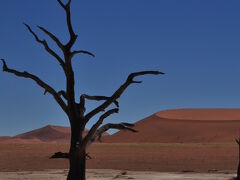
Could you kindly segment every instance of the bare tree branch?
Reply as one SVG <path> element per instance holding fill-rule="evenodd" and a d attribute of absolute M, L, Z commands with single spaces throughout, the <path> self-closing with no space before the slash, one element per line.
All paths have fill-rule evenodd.
<path fill-rule="evenodd" d="M 86 146 L 87 144 L 92 138 L 101 124 L 103 123 L 104 119 L 105 119 L 111 115 L 112 114 L 117 113 L 120 111 L 118 110 L 120 109 L 117 108 L 109 110 L 102 115 L 100 117 L 98 120 L 92 127 L 89 131 L 87 135 L 85 137 L 83 141 L 83 145 Z"/>
<path fill-rule="evenodd" d="M 240 145 L 240 139 L 235 139 L 236 143 Z"/>
<path fill-rule="evenodd" d="M 64 4 L 61 0 L 57 0 L 60 5 L 65 11 L 67 20 L 67 24 L 70 37 L 70 40 L 69 41 L 65 46 L 66 49 L 64 50 L 70 50 L 75 42 L 77 38 L 77 35 L 74 33 L 71 21 L 71 12 L 70 10 L 71 0 L 68 1 L 66 5 L 64 5 Z"/>
<path fill-rule="evenodd" d="M 13 69 L 9 69 L 4 59 L 1 59 L 3 64 L 3 71 L 6 72 L 16 75 L 16 76 L 25 78 L 32 79 L 34 81 L 47 92 L 51 94 L 63 110 L 67 115 L 68 113 L 67 106 L 55 90 L 50 86 L 46 83 L 44 82 L 38 77 L 25 71 L 23 72 L 18 71 Z"/>
<path fill-rule="evenodd" d="M 88 51 L 84 50 L 76 50 L 72 52 L 72 57 L 73 57 L 77 54 L 86 54 L 90 56 L 94 57 L 96 56 L 92 53 Z"/>
<path fill-rule="evenodd" d="M 80 97 L 80 101 L 79 108 L 80 116 L 83 120 L 84 118 L 84 114 L 86 109 L 85 106 L 85 97 L 81 95 Z"/>
<path fill-rule="evenodd" d="M 55 154 L 53 155 L 48 159 L 53 159 L 60 158 L 65 159 L 69 159 L 69 153 L 67 152 L 55 152 L 57 153 L 53 153 Z M 86 158 L 88 159 L 92 159 L 92 157 L 88 154 L 90 153 L 86 153 Z"/>
<path fill-rule="evenodd" d="M 24 23 L 24 24 L 32 35 L 34 36 L 36 41 L 44 46 L 45 50 L 51 55 L 55 58 L 56 58 L 58 62 L 59 62 L 63 69 L 65 69 L 65 64 L 61 57 L 51 49 L 46 41 L 47 40 L 40 40 L 38 36 L 34 32 L 28 24 Z"/>
<path fill-rule="evenodd" d="M 98 101 L 107 100 L 112 97 L 102 96 L 90 96 L 86 94 L 82 94 L 81 97 L 89 100 L 93 100 Z M 119 107 L 119 102 L 116 100 L 112 102 L 117 106 L 115 107 Z"/>
<path fill-rule="evenodd" d="M 66 5 L 66 6 L 70 6 L 71 2 L 71 0 L 69 0 L 67 4 Z"/>
<path fill-rule="evenodd" d="M 64 97 L 66 101 L 67 99 L 66 92 L 63 90 L 62 90 L 58 92 L 58 95 Z"/>
<path fill-rule="evenodd" d="M 136 125 L 128 123 L 123 123 L 115 124 L 110 123 L 106 124 L 99 128 L 96 132 L 93 138 L 94 138 L 94 141 L 102 139 L 101 138 L 103 133 L 109 130 L 110 129 L 125 130 L 130 131 L 135 133 L 137 132 L 139 132 L 131 127 L 133 127 Z"/>
<path fill-rule="evenodd" d="M 71 1 L 72 0 L 68 0 L 67 4 L 65 6 L 64 4 L 61 0 L 57 0 L 60 5 L 61 5 L 63 9 L 65 9 L 69 7 L 70 7 Z"/>
<path fill-rule="evenodd" d="M 37 26 L 37 27 L 50 37 L 58 46 L 63 52 L 64 50 L 64 46 L 63 45 L 57 37 L 53 34 L 47 30 L 43 27 L 39 26 Z"/>
<path fill-rule="evenodd" d="M 134 133 L 139 132 L 131 127 L 134 127 L 135 126 L 134 124 L 126 123 L 122 122 L 124 123 L 115 124 L 109 123 L 104 125 L 100 127 L 88 142 L 87 144 L 87 148 L 94 142 L 98 140 L 101 141 L 101 138 L 103 134 L 104 133 L 110 129 L 124 130 L 133 132 Z"/>
<path fill-rule="evenodd" d="M 165 73 L 158 71 L 143 71 L 139 72 L 131 73 L 128 77 L 124 84 L 121 85 L 113 95 L 109 98 L 102 104 L 87 114 L 85 118 L 86 123 L 94 116 L 100 112 L 104 110 L 112 103 L 118 99 L 127 88 L 127 87 L 133 83 L 141 83 L 141 81 L 135 81 L 134 78 L 138 76 L 147 75 L 162 75 Z"/>
<path fill-rule="evenodd" d="M 85 107 L 85 99 L 99 101 L 106 100 L 110 98 L 111 97 L 101 96 L 90 96 L 86 94 L 82 94 L 80 97 L 80 102 L 79 107 L 80 111 L 80 115 L 82 118 L 83 119 L 84 119 Z M 117 100 L 116 99 L 113 103 L 117 106 L 115 107 L 119 107 L 119 104 Z"/>
<path fill-rule="evenodd" d="M 59 4 L 60 4 L 63 9 L 65 9 L 66 8 L 64 4 L 63 4 L 61 0 L 57 0 Z"/>

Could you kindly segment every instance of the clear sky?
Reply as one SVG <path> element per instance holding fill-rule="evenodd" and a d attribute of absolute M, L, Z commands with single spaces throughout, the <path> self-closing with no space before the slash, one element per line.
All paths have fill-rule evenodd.
<path fill-rule="evenodd" d="M 132 85 L 120 99 L 120 113 L 107 119 L 106 122 L 115 122 L 124 121 L 133 122 L 163 109 L 176 108 L 197 108 L 201 107 L 222 108 L 240 108 L 240 1 L 234 0 L 187 0 L 104 0 L 73 0 L 72 9 L 73 26 L 79 38 L 75 48 L 88 50 L 94 53 L 96 57 L 81 56 L 74 59 L 74 63 L 76 79 L 76 94 L 77 98 L 81 93 L 87 93 L 91 95 L 110 95 L 123 83 L 130 72 L 145 70 L 159 70 L 165 72 L 166 76 L 149 76 L 138 79 L 144 80 L 143 84 Z M 36 43 L 21 22 L 30 24 L 40 37 L 46 37 L 35 26 L 41 25 L 53 32 L 64 42 L 68 39 L 64 13 L 55 0 L 9 0 L 0 2 L 0 57 L 7 60 L 8 66 L 20 70 L 26 70 L 39 76 L 58 90 L 63 89 L 65 84 L 65 78 L 58 63 L 44 51 L 43 47 Z M 0 135 L 13 135 L 49 124 L 62 125 L 69 125 L 67 118 L 50 95 L 43 96 L 43 90 L 30 80 L 19 78 L 0 71 Z M 87 108 L 91 109 L 98 104 L 89 103 Z M 89 125 L 95 121 L 93 119 Z"/>

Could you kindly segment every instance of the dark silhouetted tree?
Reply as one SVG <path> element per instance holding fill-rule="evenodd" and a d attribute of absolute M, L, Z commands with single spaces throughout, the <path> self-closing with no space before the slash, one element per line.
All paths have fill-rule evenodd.
<path fill-rule="evenodd" d="M 61 0 L 57 0 L 57 1 L 65 12 L 66 16 L 68 32 L 70 37 L 68 42 L 64 44 L 52 33 L 43 27 L 37 26 L 40 30 L 56 43 L 57 47 L 63 52 L 63 58 L 59 55 L 51 48 L 46 40 L 41 40 L 28 24 L 24 24 L 28 30 L 33 36 L 37 42 L 45 48 L 46 52 L 55 58 L 62 68 L 66 78 L 66 88 L 63 90 L 57 91 L 48 84 L 35 75 L 24 71 L 23 72 L 12 69 L 7 66 L 6 61 L 2 58 L 3 66 L 3 71 L 13 74 L 19 77 L 27 78 L 35 81 L 38 85 L 44 89 L 44 94 L 48 93 L 53 96 L 53 97 L 61 108 L 66 114 L 69 119 L 71 130 L 71 138 L 69 154 L 69 162 L 70 166 L 67 180 L 85 180 L 85 174 L 86 150 L 92 142 L 101 137 L 104 132 L 112 128 L 128 130 L 135 132 L 131 124 L 126 123 L 114 124 L 107 124 L 102 126 L 103 120 L 115 113 L 118 113 L 119 109 L 119 105 L 118 100 L 125 90 L 132 84 L 141 83 L 141 81 L 134 80 L 136 76 L 151 75 L 159 75 L 164 73 L 157 71 L 146 71 L 131 73 L 123 84 L 110 96 L 92 96 L 85 94 L 81 94 L 79 103 L 76 101 L 75 94 L 75 79 L 72 64 L 72 59 L 77 55 L 85 54 L 94 57 L 94 54 L 88 51 L 82 50 L 71 50 L 76 41 L 78 36 L 75 33 L 72 26 L 70 6 L 71 4 L 71 0 L 64 4 Z M 100 105 L 88 113 L 85 113 L 85 100 L 98 101 L 103 101 Z M 90 129 L 85 137 L 82 135 L 86 125 L 92 117 L 99 115 L 99 119 L 97 121 Z M 108 108 L 112 105 L 117 106 L 114 108 Z"/>

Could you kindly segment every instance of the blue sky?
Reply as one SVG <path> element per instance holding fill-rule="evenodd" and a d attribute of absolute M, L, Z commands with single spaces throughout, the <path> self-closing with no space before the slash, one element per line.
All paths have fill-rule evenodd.
<path fill-rule="evenodd" d="M 187 0 L 120 0 L 116 1 L 108 0 L 73 0 L 72 7 L 72 15 L 74 30 L 80 36 L 74 48 L 88 50 L 94 53 L 96 57 L 81 56 L 74 59 L 74 63 L 76 79 L 76 94 L 77 98 L 81 93 L 87 93 L 91 95 L 111 95 L 124 81 L 130 72 L 145 70 L 159 70 L 165 72 L 166 76 L 149 76 L 141 78 L 143 84 L 131 86 L 120 99 L 120 113 L 107 119 L 106 122 L 115 122 L 124 121 L 133 122 L 163 109 L 176 108 L 197 108 L 201 107 L 222 108 L 240 108 L 240 2 L 236 0 L 225 1 L 221 0 L 201 0 L 195 1 Z M 32 37 L 26 30 L 22 23 L 26 21 L 42 37 L 46 37 L 35 26 L 41 25 L 53 32 L 64 42 L 68 39 L 64 13 L 55 0 L 20 0 L 9 0 L 0 2 L 0 57 L 7 60 L 8 66 L 20 70 L 26 70 L 37 75 L 57 89 L 63 89 L 65 84 L 65 78 L 57 62 L 44 51 L 43 47 L 36 43 Z M 50 95 L 43 96 L 43 90 L 30 80 L 22 79 L 6 73 L 0 72 L 0 124 L 0 135 L 13 135 L 49 124 L 64 125 L 69 125 L 67 118 Z M 98 104 L 88 103 L 89 110 Z M 57 50 L 56 46 L 47 39 L 52 46 Z M 94 118 L 88 126 L 94 122 Z"/>

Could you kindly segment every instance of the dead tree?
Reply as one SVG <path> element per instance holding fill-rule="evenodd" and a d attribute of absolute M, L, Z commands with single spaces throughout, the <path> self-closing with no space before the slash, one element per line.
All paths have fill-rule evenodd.
<path fill-rule="evenodd" d="M 74 32 L 71 20 L 71 12 L 70 10 L 71 0 L 70 0 L 65 4 L 60 0 L 57 1 L 64 11 L 66 15 L 67 26 L 69 35 L 69 40 L 65 45 L 52 33 L 43 27 L 37 26 L 39 30 L 46 34 L 51 40 L 55 42 L 58 47 L 63 53 L 63 57 L 57 54 L 49 45 L 45 39 L 40 39 L 39 37 L 28 24 L 24 24 L 29 32 L 33 35 L 37 43 L 43 46 L 47 53 L 54 57 L 61 67 L 66 77 L 66 89 L 57 91 L 37 76 L 25 71 L 22 72 L 8 67 L 5 60 L 2 58 L 3 66 L 3 71 L 9 73 L 16 75 L 16 76 L 33 80 L 39 86 L 44 89 L 44 94 L 48 93 L 48 94 L 52 95 L 55 100 L 61 108 L 66 114 L 69 120 L 71 128 L 71 138 L 69 154 L 69 162 L 70 166 L 67 180 L 85 180 L 85 176 L 86 148 L 97 138 L 101 137 L 102 133 L 112 128 L 134 131 L 129 124 L 108 124 L 101 127 L 104 120 L 111 115 L 119 112 L 119 105 L 118 100 L 125 90 L 131 85 L 141 83 L 141 81 L 136 81 L 135 78 L 139 76 L 148 75 L 159 75 L 164 73 L 157 71 L 146 71 L 131 73 L 123 84 L 110 96 L 92 96 L 85 94 L 80 95 L 80 99 L 78 102 L 75 97 L 75 81 L 74 72 L 72 66 L 72 60 L 77 55 L 86 54 L 94 57 L 94 54 L 85 50 L 71 50 L 78 37 L 78 35 Z M 102 101 L 100 105 L 88 113 L 85 113 L 85 100 Z M 96 123 L 92 126 L 87 135 L 83 137 L 83 132 L 86 125 L 93 117 L 100 114 L 100 116 Z M 112 104 L 116 106 L 116 108 L 109 108 Z"/>
<path fill-rule="evenodd" d="M 237 140 L 236 138 L 236 142 L 238 145 L 238 165 L 237 176 L 236 180 L 240 180 L 240 136 Z"/>

